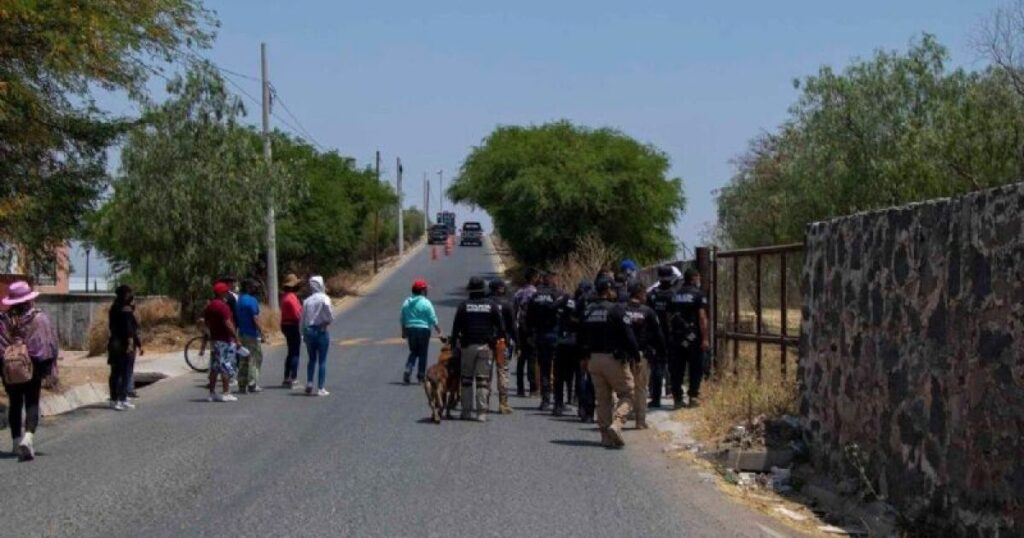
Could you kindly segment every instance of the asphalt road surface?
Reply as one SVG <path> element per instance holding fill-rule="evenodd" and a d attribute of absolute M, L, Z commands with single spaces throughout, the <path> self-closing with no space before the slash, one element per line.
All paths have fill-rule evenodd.
<path fill-rule="evenodd" d="M 399 339 L 398 309 L 414 277 L 426 276 L 446 334 L 469 276 L 494 274 L 489 248 L 457 248 L 451 257 L 431 262 L 429 250 L 420 251 L 376 290 L 363 297 L 334 322 L 328 364 L 328 398 L 307 397 L 302 391 L 273 388 L 282 378 L 283 347 L 268 348 L 262 380 L 268 390 L 233 403 L 207 403 L 199 374 L 165 381 L 143 389 L 137 410 L 121 413 L 101 408 L 85 409 L 44 423 L 37 437 L 38 459 L 29 464 L 7 457 L 0 460 L 0 536 L 445 536 L 589 536 L 780 536 L 777 525 L 729 501 L 682 464 L 662 454 L 652 432 L 626 432 L 627 449 L 620 451 L 602 449 L 596 429 L 569 418 L 557 419 L 534 411 L 539 401 L 513 398 L 514 415 L 492 416 L 487 424 L 454 421 L 431 425 L 422 387 L 400 384 L 406 349 Z M 305 351 L 299 373 L 305 375 Z"/>

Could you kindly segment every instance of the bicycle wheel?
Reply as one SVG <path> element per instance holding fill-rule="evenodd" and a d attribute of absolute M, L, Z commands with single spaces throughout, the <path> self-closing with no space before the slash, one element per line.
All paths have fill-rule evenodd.
<path fill-rule="evenodd" d="M 210 356 L 212 351 L 207 338 L 204 336 L 197 336 L 187 342 L 184 353 L 186 362 L 188 366 L 197 372 L 208 372 L 210 364 Z"/>

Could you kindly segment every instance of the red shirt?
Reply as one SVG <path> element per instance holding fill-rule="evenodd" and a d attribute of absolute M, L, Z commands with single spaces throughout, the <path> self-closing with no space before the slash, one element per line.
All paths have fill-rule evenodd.
<path fill-rule="evenodd" d="M 297 296 L 294 292 L 286 292 L 281 295 L 280 307 L 281 311 L 281 325 L 298 325 L 300 321 L 302 307 Z"/>
<path fill-rule="evenodd" d="M 229 325 L 232 319 L 232 313 L 230 308 L 223 300 L 217 299 L 212 299 L 208 304 L 204 312 L 204 319 L 212 340 L 217 341 L 230 342 L 234 341 L 231 329 Z"/>

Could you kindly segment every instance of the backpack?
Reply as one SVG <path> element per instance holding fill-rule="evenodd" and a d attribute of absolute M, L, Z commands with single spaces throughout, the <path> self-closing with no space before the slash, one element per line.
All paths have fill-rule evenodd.
<path fill-rule="evenodd" d="M 12 330 L 12 339 L 10 343 L 5 349 L 3 354 L 2 375 L 6 383 L 10 385 L 16 385 L 29 382 L 33 376 L 33 363 L 29 355 L 27 346 L 24 341 L 22 328 L 12 321 L 9 326 Z"/>

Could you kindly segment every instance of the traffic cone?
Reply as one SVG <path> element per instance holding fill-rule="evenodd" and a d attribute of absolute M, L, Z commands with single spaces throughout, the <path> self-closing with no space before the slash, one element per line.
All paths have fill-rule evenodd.
<path fill-rule="evenodd" d="M 450 256 L 451 252 L 451 247 L 450 243 L 446 243 L 445 246 L 445 254 L 446 256 Z"/>

